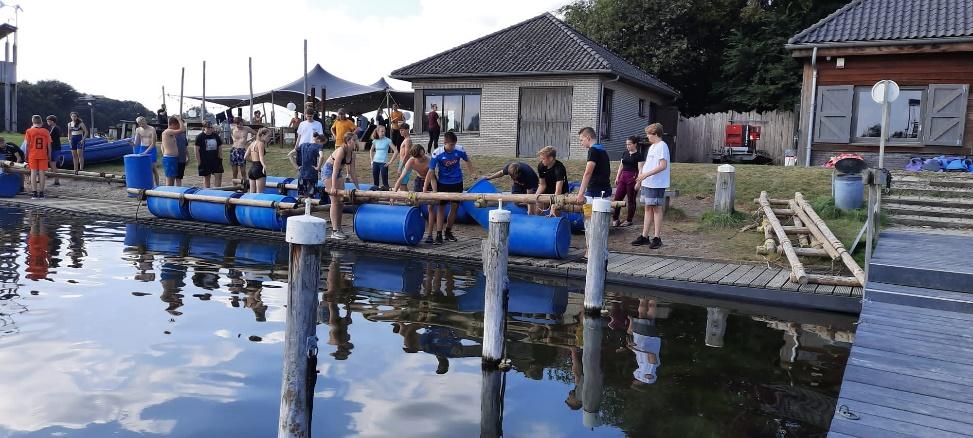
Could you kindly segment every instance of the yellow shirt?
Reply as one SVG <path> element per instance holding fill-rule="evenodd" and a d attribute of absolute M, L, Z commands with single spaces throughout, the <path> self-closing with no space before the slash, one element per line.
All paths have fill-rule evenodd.
<path fill-rule="evenodd" d="M 392 129 L 398 130 L 400 127 L 400 123 L 404 122 L 404 114 L 400 111 L 393 111 L 390 118 L 392 125 Z"/>
<path fill-rule="evenodd" d="M 335 132 L 336 137 L 335 142 L 336 146 L 344 146 L 344 137 L 346 133 L 350 132 L 354 132 L 356 130 L 356 126 L 355 122 L 350 119 L 346 119 L 344 120 L 335 120 L 332 126 Z"/>

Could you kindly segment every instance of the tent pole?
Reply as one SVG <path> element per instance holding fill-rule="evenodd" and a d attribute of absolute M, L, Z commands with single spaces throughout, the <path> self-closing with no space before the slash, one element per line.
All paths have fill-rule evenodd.
<path fill-rule="evenodd" d="M 201 116 L 201 122 L 205 121 L 206 110 L 205 106 L 206 102 L 206 62 L 204 59 L 203 63 L 202 86 L 203 93 L 202 91 L 202 100 L 200 116 Z"/>
<path fill-rule="evenodd" d="M 304 97 L 304 104 L 308 103 L 308 85 L 307 80 L 308 75 L 307 70 L 308 70 L 307 63 L 307 38 L 304 41 L 304 85 L 303 89 Z"/>
<path fill-rule="evenodd" d="M 165 106 L 166 106 L 166 97 L 165 88 L 163 84 L 162 89 L 162 105 Z"/>
<path fill-rule="evenodd" d="M 249 108 L 251 124 L 253 121 L 253 108 L 254 104 L 253 99 L 252 71 L 252 57 L 248 57 L 248 63 L 249 83 L 249 87 L 250 97 Z"/>
<path fill-rule="evenodd" d="M 271 90 L 271 104 L 272 108 L 271 109 L 270 122 L 272 126 L 276 126 L 275 121 L 275 104 L 274 91 L 276 90 Z"/>
<path fill-rule="evenodd" d="M 182 67 L 181 72 L 180 88 L 179 109 L 179 114 L 182 118 L 183 110 L 184 87 L 185 67 Z"/>

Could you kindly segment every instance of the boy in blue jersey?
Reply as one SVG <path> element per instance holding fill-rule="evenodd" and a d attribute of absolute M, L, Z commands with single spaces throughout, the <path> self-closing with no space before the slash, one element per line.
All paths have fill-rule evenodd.
<path fill-rule="evenodd" d="M 445 145 L 442 153 L 432 157 L 425 179 L 424 191 L 428 191 L 431 185 L 432 191 L 450 193 L 463 193 L 463 173 L 460 165 L 462 161 L 466 161 L 471 174 L 476 174 L 474 166 L 466 152 L 456 147 L 457 138 L 454 132 L 447 132 L 444 136 Z M 437 236 L 434 244 L 442 244 L 444 240 L 444 219 L 446 211 L 446 203 L 450 204 L 450 212 L 445 225 L 445 239 L 451 241 L 458 241 L 452 232 L 459 204 L 453 201 L 440 201 L 439 210 L 437 217 Z"/>

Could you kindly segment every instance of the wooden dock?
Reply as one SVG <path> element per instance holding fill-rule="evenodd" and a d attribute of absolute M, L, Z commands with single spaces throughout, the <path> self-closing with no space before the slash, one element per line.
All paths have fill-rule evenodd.
<path fill-rule="evenodd" d="M 894 232 L 884 232 L 881 236 L 870 266 L 869 280 L 852 351 L 847 365 L 829 437 L 948 437 L 973 436 L 973 259 L 973 237 Z"/>
<path fill-rule="evenodd" d="M 762 264 L 723 262 L 692 258 L 664 257 L 614 252 L 608 258 L 607 282 L 616 284 L 673 291 L 692 295 L 718 297 L 774 305 L 857 314 L 860 309 L 862 288 L 809 284 L 801 285 L 789 281 L 789 270 Z M 150 214 L 144 204 L 140 206 L 134 201 L 68 198 L 51 198 L 36 200 L 18 197 L 0 200 L 4 203 L 83 216 L 97 216 L 109 219 L 208 233 L 216 233 L 229 236 L 283 240 L 283 233 L 224 225 L 156 218 Z M 420 257 L 426 260 L 440 260 L 479 267 L 482 263 L 481 247 L 482 231 L 470 231 L 459 230 L 460 242 L 436 246 L 422 244 L 412 247 L 359 241 L 352 233 L 350 239 L 343 241 L 328 240 L 328 246 L 380 253 L 386 255 L 404 257 Z M 581 260 L 583 249 L 572 248 L 567 258 L 559 260 L 509 256 L 509 271 L 584 279 L 586 266 Z"/>

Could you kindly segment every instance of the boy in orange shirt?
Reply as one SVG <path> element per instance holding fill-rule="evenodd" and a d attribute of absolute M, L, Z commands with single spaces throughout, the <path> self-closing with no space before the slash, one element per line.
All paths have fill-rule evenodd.
<path fill-rule="evenodd" d="M 49 131 L 43 127 L 43 120 L 40 115 L 32 115 L 32 127 L 27 130 L 25 135 L 25 139 L 27 147 L 27 163 L 30 170 L 30 182 L 32 193 L 31 199 L 45 198 L 46 172 L 49 168 L 50 148 L 52 141 Z"/>

